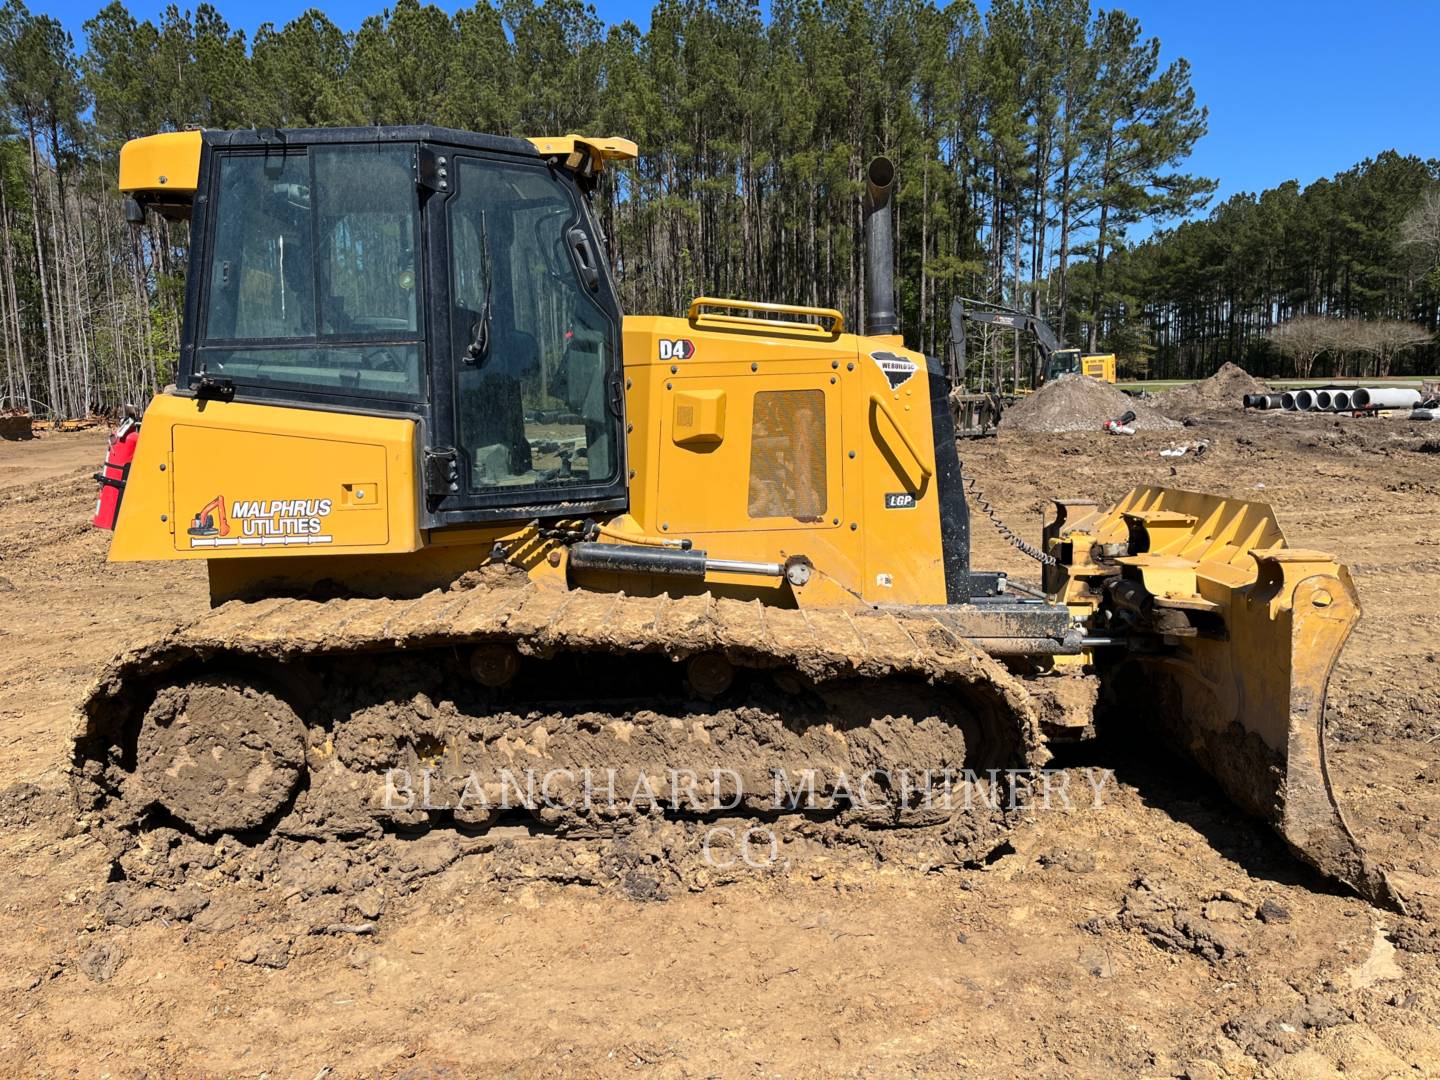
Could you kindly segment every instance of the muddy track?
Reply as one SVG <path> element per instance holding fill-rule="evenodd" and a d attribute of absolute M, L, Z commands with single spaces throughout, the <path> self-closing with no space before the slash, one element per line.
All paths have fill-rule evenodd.
<path fill-rule="evenodd" d="M 517 826 L 547 840 L 609 841 L 646 826 L 667 829 L 674 873 L 695 869 L 715 821 L 759 822 L 811 840 L 921 851 L 925 863 L 975 864 L 1005 840 L 1004 781 L 988 771 L 1038 766 L 1045 760 L 1036 701 L 1020 680 L 932 618 L 912 614 L 790 611 L 713 598 L 639 598 L 558 590 L 497 569 L 466 587 L 409 601 L 360 599 L 233 602 L 116 660 L 86 695 L 74 739 L 73 783 L 82 814 L 107 834 L 127 877 L 174 878 L 210 861 L 196 849 L 226 839 L 266 849 L 318 840 L 363 843 L 446 828 L 470 837 Z M 517 673 L 501 689 L 481 685 L 471 673 L 474 653 L 500 647 L 520 656 Z M 734 674 L 715 694 L 698 694 L 684 660 L 721 657 Z"/>

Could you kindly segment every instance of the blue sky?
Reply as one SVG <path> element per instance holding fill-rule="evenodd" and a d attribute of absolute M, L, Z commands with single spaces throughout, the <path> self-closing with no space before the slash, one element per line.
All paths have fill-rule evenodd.
<path fill-rule="evenodd" d="M 1360 5 L 1329 0 L 1128 0 L 1117 5 L 1139 18 L 1147 34 L 1160 37 L 1166 60 L 1184 56 L 1191 62 L 1198 99 L 1210 107 L 1210 134 L 1199 143 L 1188 168 L 1221 181 L 1216 200 L 1239 191 L 1258 191 L 1295 177 L 1303 183 L 1334 173 L 1388 148 L 1440 159 L 1440 0 L 1376 0 Z M 353 28 L 385 0 L 274 0 L 262 5 L 213 0 L 230 22 L 252 32 L 262 21 L 284 22 L 311 6 L 321 7 L 342 27 Z M 56 15 L 80 40 L 82 23 L 103 5 L 103 0 L 32 0 L 31 10 Z M 595 0 L 600 17 L 614 23 L 628 18 L 645 27 L 651 6 L 648 0 Z M 156 17 L 162 0 L 134 0 L 128 6 L 137 17 Z M 452 0 L 441 0 L 447 10 L 459 6 Z"/>

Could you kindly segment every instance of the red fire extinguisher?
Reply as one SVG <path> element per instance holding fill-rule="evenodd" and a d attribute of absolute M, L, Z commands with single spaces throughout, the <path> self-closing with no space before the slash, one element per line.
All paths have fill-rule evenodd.
<path fill-rule="evenodd" d="M 94 475 L 101 486 L 91 524 L 99 528 L 114 530 L 130 467 L 136 451 L 140 429 L 139 421 L 127 417 L 110 437 L 108 451 L 101 471 Z"/>

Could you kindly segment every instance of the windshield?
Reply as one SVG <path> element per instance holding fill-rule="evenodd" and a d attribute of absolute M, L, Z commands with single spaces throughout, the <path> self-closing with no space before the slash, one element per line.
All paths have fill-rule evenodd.
<path fill-rule="evenodd" d="M 1052 354 L 1049 366 L 1049 377 L 1077 373 L 1081 370 L 1080 363 L 1080 354 L 1078 349 L 1057 350 Z"/>
<path fill-rule="evenodd" d="M 462 156 L 456 163 L 456 191 L 448 206 L 452 267 L 452 341 L 457 354 L 455 366 L 458 439 L 466 460 L 470 491 L 479 493 L 515 488 L 591 484 L 611 480 L 617 464 L 618 418 L 606 407 L 606 388 L 615 350 L 614 327 L 580 279 L 570 248 L 570 232 L 581 220 L 573 195 L 543 168 Z"/>
<path fill-rule="evenodd" d="M 222 155 L 212 214 L 214 225 L 206 284 L 205 321 L 197 364 L 203 372 L 239 383 L 301 388 L 326 394 L 415 398 L 422 396 L 418 197 L 414 180 L 414 146 L 366 144 Z"/>

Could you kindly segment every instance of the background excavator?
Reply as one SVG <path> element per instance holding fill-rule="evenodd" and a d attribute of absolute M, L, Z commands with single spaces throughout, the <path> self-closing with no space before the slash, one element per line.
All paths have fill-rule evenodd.
<path fill-rule="evenodd" d="M 133 859 L 219 842 L 278 843 L 512 823 L 502 810 L 446 798 L 476 776 L 492 787 L 517 762 L 556 770 L 619 769 L 619 787 L 677 768 L 701 779 L 694 803 L 614 810 L 559 793 L 525 809 L 533 826 L 557 837 L 593 837 L 666 823 L 683 845 L 711 802 L 774 818 L 773 780 L 806 777 L 828 808 L 798 807 L 797 821 L 866 841 L 901 832 L 962 863 L 985 857 L 1005 824 L 1002 801 L 938 810 L 903 788 L 885 788 L 883 812 L 839 797 L 846 775 L 955 768 L 998 784 L 1047 760 L 1049 742 L 1093 736 L 1098 708 L 1136 738 L 1165 735 L 1195 757 L 1240 805 L 1272 824 L 1299 856 L 1376 901 L 1398 902 L 1345 826 L 1325 773 L 1324 706 L 1328 675 L 1359 613 L 1350 574 L 1328 554 L 1288 547 L 1268 506 L 1201 494 L 1141 487 L 1111 507 L 1059 500 L 1039 548 L 1013 540 L 1043 564 L 1043 590 L 971 566 L 970 516 L 942 364 L 904 347 L 895 317 L 890 162 L 871 163 L 866 207 L 867 323 L 857 336 L 839 310 L 699 297 L 684 317 L 622 316 L 589 197 L 605 171 L 637 154 L 629 141 L 575 136 L 516 140 L 428 127 L 167 133 L 128 143 L 119 170 L 132 221 L 152 211 L 190 222 L 191 249 L 177 385 L 155 399 L 113 452 L 111 560 L 205 560 L 214 604 L 209 613 L 115 660 L 82 703 L 73 776 L 83 815 Z M 385 795 L 394 767 L 426 772 L 429 799 L 396 807 Z M 229 533 L 199 537 L 184 526 L 224 499 Z"/>
<path fill-rule="evenodd" d="M 1083 353 L 1079 348 L 1067 347 L 1048 323 L 1037 315 L 981 301 L 958 297 L 952 300 L 950 312 L 951 336 L 951 404 L 958 435 L 977 436 L 992 434 L 997 430 L 1006 405 L 1056 378 L 1067 375 L 1083 375 L 1114 384 L 1117 378 L 1116 359 L 1114 353 Z M 1022 335 L 1028 332 L 1036 354 L 1036 363 L 1030 367 L 1032 386 L 1028 388 L 1015 384 L 1006 389 L 998 371 L 987 387 L 986 364 L 980 363 L 975 388 L 967 383 L 968 368 L 966 327 L 968 323 L 1011 329 Z"/>
<path fill-rule="evenodd" d="M 1116 356 L 1112 353 L 1084 353 L 1078 348 L 1066 346 L 1048 323 L 1037 315 L 980 301 L 957 297 L 952 302 L 951 310 L 952 346 L 960 359 L 965 356 L 966 324 L 973 323 L 1011 329 L 1021 334 L 1030 333 L 1038 355 L 1034 385 L 1034 389 L 1063 375 L 1081 374 L 1110 383 L 1116 382 Z"/>

